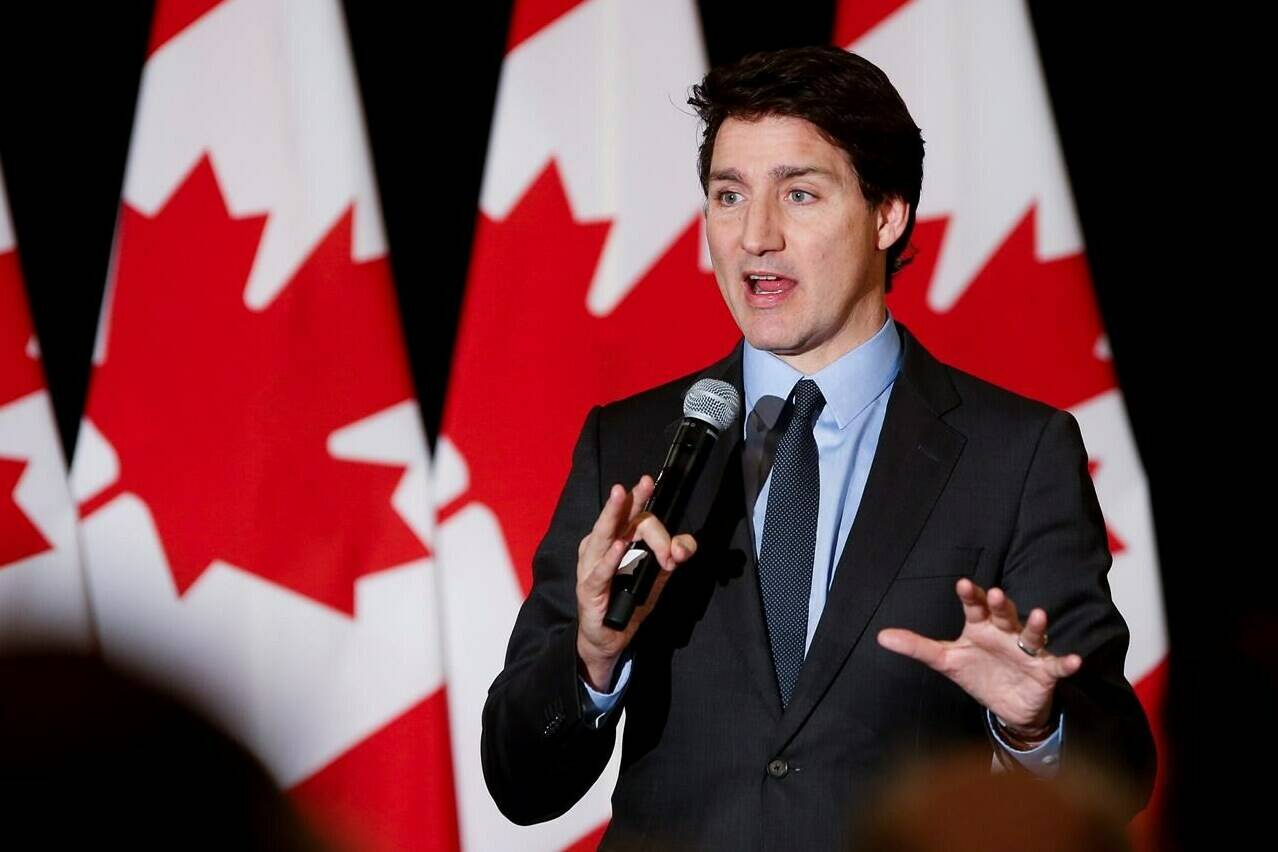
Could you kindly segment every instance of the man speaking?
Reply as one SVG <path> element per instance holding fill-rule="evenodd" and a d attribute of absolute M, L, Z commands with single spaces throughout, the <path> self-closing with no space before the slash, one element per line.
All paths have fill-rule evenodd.
<path fill-rule="evenodd" d="M 687 377 L 590 411 L 575 449 L 571 472 L 533 566 L 534 585 L 512 632 L 505 667 L 491 688 L 484 712 L 482 750 L 486 783 L 503 813 L 520 824 L 550 819 L 569 809 L 595 781 L 612 753 L 620 710 L 628 715 L 612 822 L 601 849 L 839 849 L 851 820 L 893 768 L 964 746 L 987 744 L 980 758 L 1002 770 L 1049 777 L 1099 765 L 1120 781 L 1129 813 L 1144 805 L 1152 783 L 1154 756 L 1147 720 L 1122 672 L 1129 634 L 1109 595 L 1107 537 L 1077 423 L 1070 414 L 1011 393 L 939 362 L 886 310 L 885 299 L 913 228 L 922 179 L 923 140 L 899 95 L 877 66 L 837 48 L 802 48 L 752 56 L 706 75 L 689 100 L 705 126 L 699 161 L 710 252 L 720 292 L 744 339 L 726 358 Z M 705 379 L 741 404 L 692 470 L 657 470 L 676 455 L 687 389 Z M 608 610 L 649 566 L 657 576 L 633 613 L 619 622 Z"/>

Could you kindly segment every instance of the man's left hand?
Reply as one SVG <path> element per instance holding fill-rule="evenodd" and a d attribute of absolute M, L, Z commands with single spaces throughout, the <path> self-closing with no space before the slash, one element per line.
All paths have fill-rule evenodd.
<path fill-rule="evenodd" d="M 1078 671 L 1083 661 L 1077 653 L 1058 657 L 1047 651 L 1047 615 L 1036 607 L 1022 625 L 1013 601 L 996 587 L 986 591 L 965 577 L 957 583 L 956 590 L 964 609 L 966 622 L 960 636 L 954 641 L 936 641 L 904 629 L 884 629 L 877 636 L 883 648 L 917 659 L 955 682 L 1008 726 L 1030 730 L 1048 728 L 1055 682 Z"/>

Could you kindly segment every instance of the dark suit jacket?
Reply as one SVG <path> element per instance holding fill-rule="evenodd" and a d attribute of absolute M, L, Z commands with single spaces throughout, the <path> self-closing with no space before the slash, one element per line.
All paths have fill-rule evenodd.
<path fill-rule="evenodd" d="M 901 323 L 903 366 L 890 398 L 873 466 L 823 613 L 788 709 L 781 709 L 762 611 L 742 471 L 740 422 L 721 437 L 677 527 L 694 532 L 699 553 L 675 573 L 635 640 L 632 676 L 623 699 L 627 719 L 613 820 L 602 848 L 737 850 L 837 848 L 858 808 L 892 767 L 957 746 L 988 742 L 983 708 L 943 676 L 880 647 L 874 637 L 884 627 L 905 627 L 934 638 L 957 638 L 964 619 L 953 587 L 960 576 L 1005 589 L 1024 614 L 1037 605 L 1048 613 L 1052 652 L 1083 654 L 1083 669 L 1057 686 L 1056 703 L 1065 715 L 1062 773 L 1092 757 L 1117 770 L 1129 785 L 1128 811 L 1143 807 L 1153 781 L 1153 745 L 1146 719 L 1122 671 L 1129 631 L 1111 601 L 1106 576 L 1112 560 L 1079 429 L 1072 415 L 1006 391 L 936 361 Z M 513 629 L 505 669 L 493 684 L 484 710 L 482 752 L 486 781 L 502 812 L 520 824 L 550 819 L 569 809 L 597 778 L 613 750 L 617 711 L 596 731 L 582 721 L 576 654 L 575 574 L 578 543 L 594 523 L 611 483 L 631 483 L 660 466 L 685 390 L 695 379 L 714 375 L 742 387 L 741 345 L 709 369 L 590 412 L 574 452 L 572 469 L 548 532 L 534 559 L 534 586 Z"/>

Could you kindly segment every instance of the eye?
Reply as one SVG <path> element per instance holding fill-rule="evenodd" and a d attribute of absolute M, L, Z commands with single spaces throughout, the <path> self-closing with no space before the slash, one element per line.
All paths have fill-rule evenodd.
<path fill-rule="evenodd" d="M 719 192 L 718 197 L 719 203 L 726 206 L 734 205 L 740 202 L 741 198 L 741 194 L 735 191 L 729 191 Z"/>
<path fill-rule="evenodd" d="M 792 189 L 787 194 L 787 198 L 793 202 L 801 204 L 807 203 L 815 198 L 809 191 L 798 189 Z"/>

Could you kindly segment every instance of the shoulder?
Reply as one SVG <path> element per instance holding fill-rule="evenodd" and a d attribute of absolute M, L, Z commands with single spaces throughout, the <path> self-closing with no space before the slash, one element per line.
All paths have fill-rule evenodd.
<path fill-rule="evenodd" d="M 986 439 L 1009 446 L 1027 443 L 1034 445 L 1049 426 L 1078 429 L 1073 415 L 1046 402 L 1006 388 L 938 359 L 907 330 L 903 330 L 905 349 L 902 374 L 897 383 L 906 385 L 906 392 L 917 393 L 942 421 L 971 439 Z"/>

